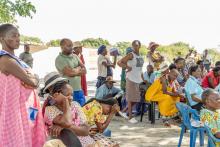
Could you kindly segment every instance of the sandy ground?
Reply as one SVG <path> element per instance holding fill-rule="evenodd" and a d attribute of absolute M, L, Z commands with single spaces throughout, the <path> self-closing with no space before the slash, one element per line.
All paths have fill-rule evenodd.
<path fill-rule="evenodd" d="M 139 122 L 136 124 L 132 124 L 130 123 L 126 120 L 120 117 L 116 116 L 113 119 L 110 124 L 109 128 L 111 129 L 112 133 L 112 138 L 119 143 L 121 147 L 158 147 L 162 146 L 167 147 L 177 147 L 179 139 L 180 130 L 180 126 L 171 126 L 171 128 L 164 127 L 161 120 L 157 119 L 155 124 L 153 126 L 148 120 L 147 112 L 143 118 L 143 122 L 140 122 L 140 116 L 135 117 Z M 92 81 L 88 81 L 88 91 L 90 96 L 94 96 L 95 94 L 95 89 L 94 85 L 96 82 L 96 80 Z M 189 132 L 187 131 L 184 135 L 182 142 L 182 147 L 189 147 Z M 199 135 L 197 138 L 197 143 L 196 147 L 198 146 L 199 147 Z M 205 139 L 205 147 L 207 143 L 207 136 Z M 116 86 L 119 86 L 119 82 L 118 80 Z M 158 116 L 157 113 L 156 116 Z"/>
<path fill-rule="evenodd" d="M 179 138 L 180 128 L 176 126 L 172 126 L 171 128 L 167 128 L 163 126 L 160 120 L 156 120 L 156 125 L 151 125 L 147 118 L 147 114 L 145 114 L 143 121 L 136 124 L 130 124 L 125 120 L 119 117 L 114 117 L 109 127 L 112 131 L 112 138 L 119 142 L 120 146 L 125 147 L 158 147 L 162 146 L 169 147 L 176 147 L 178 143 Z M 34 72 L 38 74 L 42 79 L 47 73 L 55 70 L 54 61 L 60 50 L 59 48 L 50 48 L 33 54 L 34 60 Z M 92 61 L 92 63 L 87 63 L 88 70 L 87 75 L 89 96 L 92 97 L 95 95 L 96 86 L 95 88 L 97 73 L 96 61 Z M 186 133 L 184 137 L 182 142 L 182 146 L 189 147 L 189 133 Z M 121 69 L 117 67 L 114 71 L 114 79 L 119 81 L 120 77 Z M 17 54 L 22 51 L 23 50 L 18 50 Z M 120 85 L 118 81 L 116 87 Z M 85 60 L 89 58 L 88 54 Z M 140 120 L 140 116 L 136 119 Z M 198 142 L 196 146 L 199 146 Z M 197 143 L 199 140 L 197 138 Z"/>
<path fill-rule="evenodd" d="M 163 126 L 160 120 L 156 120 L 156 124 L 154 125 L 150 124 L 145 115 L 143 122 L 140 122 L 136 124 L 131 124 L 129 123 L 125 120 L 119 117 L 115 117 L 111 123 L 109 128 L 112 130 L 112 138 L 117 141 L 118 141 L 121 147 L 158 147 L 162 146 L 167 147 L 177 147 L 179 139 L 180 128 L 177 126 L 172 126 L 171 128 L 167 128 Z M 189 132 L 186 132 L 184 136 L 182 142 L 182 147 L 188 147 L 189 145 Z M 196 146 L 199 146 L 199 135 L 197 138 L 197 142 Z M 207 138 L 205 138 L 205 147 L 207 143 Z M 140 120 L 140 116 L 136 119 Z"/>

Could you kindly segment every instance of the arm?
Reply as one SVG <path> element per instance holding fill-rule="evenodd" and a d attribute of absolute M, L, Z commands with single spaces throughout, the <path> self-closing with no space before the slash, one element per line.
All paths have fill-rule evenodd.
<path fill-rule="evenodd" d="M 24 54 L 22 52 L 19 56 L 19 57 L 22 61 L 24 58 Z"/>
<path fill-rule="evenodd" d="M 98 129 L 100 133 L 103 133 L 104 131 L 108 126 L 111 121 L 112 117 L 113 119 L 114 114 L 112 113 L 111 112 L 109 116 L 108 116 L 106 121 L 104 122 L 106 123 L 102 123 L 96 122 L 97 129 Z"/>
<path fill-rule="evenodd" d="M 72 124 L 71 119 L 72 121 L 71 114 L 70 106 L 68 100 L 69 99 L 63 98 L 62 101 L 62 110 L 63 114 L 61 115 L 56 116 L 53 120 L 53 123 L 61 126 L 64 128 L 70 128 Z"/>
<path fill-rule="evenodd" d="M 111 121 L 111 120 L 115 114 L 116 113 L 119 111 L 120 111 L 120 109 L 118 105 L 116 104 L 112 106 L 112 109 L 109 115 L 104 123 L 101 123 L 96 121 L 96 125 L 98 130 L 100 131 L 98 132 L 102 132 L 100 133 L 104 132 L 104 131 L 108 126 Z"/>
<path fill-rule="evenodd" d="M 26 84 L 34 88 L 37 88 L 39 81 L 35 76 L 27 72 L 17 64 L 15 60 L 7 56 L 4 56 L 0 58 L 0 71 L 6 74 L 10 74 L 16 77 Z"/>
<path fill-rule="evenodd" d="M 162 86 L 163 94 L 166 94 L 172 96 L 179 96 L 179 94 L 172 92 L 167 91 L 167 86 L 165 77 L 161 77 Z"/>
<path fill-rule="evenodd" d="M 127 69 L 132 68 L 127 65 L 127 63 L 128 61 L 133 59 L 133 55 L 134 54 L 130 53 L 117 62 L 118 66 L 124 69 Z"/>
<path fill-rule="evenodd" d="M 219 139 L 220 139 L 220 132 L 218 132 L 214 134 L 215 137 Z"/>
<path fill-rule="evenodd" d="M 102 86 L 100 86 L 97 90 L 95 96 L 97 99 L 102 99 L 104 97 L 104 93 L 102 89 Z"/>
<path fill-rule="evenodd" d="M 111 67 L 115 68 L 115 65 L 111 63 L 111 61 L 110 60 L 106 58 L 108 61 L 109 62 L 103 61 L 102 64 L 103 65 L 106 67 Z"/>
<path fill-rule="evenodd" d="M 202 100 L 197 97 L 196 96 L 195 94 L 191 94 L 192 99 L 193 101 L 202 103 Z"/>
<path fill-rule="evenodd" d="M 113 65 L 116 66 L 117 62 L 117 56 L 114 56 L 114 60 Z"/>
<path fill-rule="evenodd" d="M 79 65 L 81 68 L 81 75 L 88 73 L 87 72 L 85 65 L 83 64 L 81 60 L 79 60 Z"/>
<path fill-rule="evenodd" d="M 80 74 L 81 68 L 80 66 L 75 68 L 71 68 L 66 62 L 62 60 L 58 57 L 57 57 L 55 61 L 55 65 L 57 70 L 64 75 L 68 76 L 69 77 L 79 76 Z"/>
<path fill-rule="evenodd" d="M 213 81 L 211 77 L 208 77 L 208 81 L 210 88 L 214 88 L 213 89 L 215 88 L 214 85 Z"/>
<path fill-rule="evenodd" d="M 56 116 L 53 120 L 53 122 L 54 124 L 62 127 L 62 128 L 66 128 L 71 130 L 72 131 L 76 133 L 76 135 L 81 136 L 85 136 L 89 135 L 89 126 L 85 124 L 84 124 L 81 126 L 76 126 L 72 124 L 72 121 L 70 108 L 69 103 L 67 99 L 64 99 L 63 104 L 63 114 L 61 115 Z"/>

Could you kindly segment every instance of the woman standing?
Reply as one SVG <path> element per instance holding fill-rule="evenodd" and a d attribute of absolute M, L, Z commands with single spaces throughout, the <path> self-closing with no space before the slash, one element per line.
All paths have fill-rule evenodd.
<path fill-rule="evenodd" d="M 29 65 L 27 65 L 17 57 L 14 55 L 14 50 L 19 48 L 20 42 L 20 35 L 17 28 L 10 24 L 2 24 L 0 27 L 0 41 L 2 45 L 2 49 L 4 49 L 0 51 L 0 91 L 1 95 L 0 102 L 0 120 L 1 124 L 0 129 L 0 147 L 12 147 L 16 146 L 21 147 L 42 147 L 45 141 L 45 137 L 44 124 L 41 111 L 40 106 L 39 100 L 36 94 L 35 87 L 36 89 L 39 81 L 35 75 L 31 73 Z"/>
<path fill-rule="evenodd" d="M 123 68 L 127 70 L 126 77 L 126 98 L 128 102 L 129 121 L 131 123 L 137 123 L 137 120 L 134 118 L 132 118 L 132 107 L 135 103 L 140 102 L 140 96 L 139 85 L 142 81 L 142 76 L 141 78 L 142 72 L 142 68 L 144 63 L 144 59 L 140 56 L 139 51 L 139 50 L 141 46 L 141 42 L 138 40 L 134 40 L 132 43 L 133 51 L 124 57 L 119 61 L 118 60 L 118 65 Z"/>
<path fill-rule="evenodd" d="M 96 86 L 98 89 L 101 86 L 106 79 L 106 78 L 108 75 L 108 69 L 110 70 L 109 68 L 113 67 L 114 69 L 115 65 L 113 64 L 112 64 L 106 56 L 107 54 L 107 49 L 105 45 L 101 45 L 98 49 L 98 56 L 99 54 L 97 63 L 98 69 L 98 76 Z"/>

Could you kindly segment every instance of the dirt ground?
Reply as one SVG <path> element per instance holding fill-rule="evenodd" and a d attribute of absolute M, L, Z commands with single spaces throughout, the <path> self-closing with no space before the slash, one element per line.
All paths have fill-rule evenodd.
<path fill-rule="evenodd" d="M 180 126 L 171 126 L 171 128 L 166 128 L 159 119 L 155 121 L 157 122 L 153 125 L 147 120 L 147 116 L 145 114 L 143 121 L 136 124 L 132 124 L 130 123 L 126 120 L 120 117 L 115 116 L 111 123 L 109 127 L 112 131 L 112 138 L 118 142 L 119 142 L 120 146 L 123 147 L 161 147 L 159 146 L 168 147 L 177 147 L 179 139 L 180 130 Z M 182 147 L 189 147 L 189 132 L 187 131 L 184 135 L 182 142 Z M 199 146 L 199 135 L 197 138 L 197 142 L 196 146 Z M 205 147 L 207 143 L 207 137 L 205 137 Z M 136 117 L 137 120 L 140 120 L 140 117 Z"/>

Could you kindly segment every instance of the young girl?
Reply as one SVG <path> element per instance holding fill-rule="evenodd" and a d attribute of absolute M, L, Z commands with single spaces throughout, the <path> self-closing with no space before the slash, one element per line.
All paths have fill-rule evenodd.
<path fill-rule="evenodd" d="M 44 105 L 44 117 L 46 124 L 49 128 L 55 125 L 59 126 L 66 129 L 70 130 L 77 135 L 83 147 L 88 147 L 92 146 L 96 143 L 95 142 L 89 135 L 89 127 L 86 123 L 86 119 L 80 106 L 77 102 L 72 102 L 72 91 L 73 91 L 72 87 L 68 84 L 67 80 L 61 77 L 58 73 L 54 72 L 53 72 L 46 75 L 45 80 L 45 87 L 43 90 L 44 93 L 48 93 L 49 95 Z"/>

